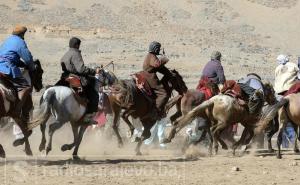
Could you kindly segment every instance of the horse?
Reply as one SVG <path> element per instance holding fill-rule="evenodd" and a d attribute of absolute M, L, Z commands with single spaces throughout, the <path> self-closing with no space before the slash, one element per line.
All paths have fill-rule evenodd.
<path fill-rule="evenodd" d="M 235 150 L 243 143 L 248 144 L 251 140 L 254 135 L 255 124 L 260 118 L 261 109 L 255 114 L 249 114 L 249 113 L 246 107 L 239 104 L 237 99 L 231 96 L 224 94 L 218 94 L 210 99 L 205 101 L 201 104 L 197 106 L 193 109 L 187 114 L 175 122 L 174 126 L 172 127 L 171 131 L 168 136 L 163 142 L 168 144 L 182 128 L 188 124 L 197 117 L 202 117 L 208 120 L 212 123 L 213 137 L 213 141 L 216 155 L 218 151 L 218 141 L 221 144 L 223 149 L 228 149 L 226 144 L 220 137 L 220 133 L 227 127 L 235 123 L 241 123 L 245 128 L 239 141 L 233 144 L 233 154 L 235 154 Z M 265 101 L 271 105 L 276 99 L 274 90 L 271 84 L 268 83 L 264 84 L 265 97 Z M 254 93 L 260 93 L 258 90 Z"/>
<path fill-rule="evenodd" d="M 171 123 L 172 123 L 180 117 L 185 115 L 190 111 L 196 106 L 201 104 L 205 100 L 218 94 L 219 90 L 217 84 L 210 82 L 212 81 L 206 80 L 204 84 L 203 84 L 205 88 L 189 89 L 187 91 L 183 96 L 179 95 L 173 98 L 167 103 L 166 107 L 166 111 L 167 111 L 172 107 L 175 105 L 177 110 L 170 118 Z M 203 131 L 198 141 L 193 142 L 194 145 L 200 142 L 205 138 L 206 134 L 209 134 L 210 144 L 209 146 L 211 147 L 212 141 L 212 136 L 210 130 L 209 125 L 206 120 L 202 119 L 197 119 L 197 125 L 200 126 Z M 187 149 L 190 144 L 188 142 L 188 138 L 186 138 L 185 141 L 184 145 L 182 149 L 183 152 Z M 199 129 L 198 127 L 194 129 Z"/>
<path fill-rule="evenodd" d="M 256 133 L 259 133 L 266 129 L 270 124 L 271 120 L 276 119 L 276 116 L 278 116 L 279 126 L 279 131 L 277 139 L 277 145 L 278 149 L 276 157 L 279 159 L 283 158 L 282 157 L 281 150 L 282 138 L 282 134 L 284 129 L 289 121 L 290 121 L 294 124 L 294 128 L 297 135 L 298 135 L 297 130 L 298 126 L 300 126 L 300 109 L 299 105 L 300 101 L 300 93 L 294 93 L 296 94 L 291 94 L 283 98 L 277 103 L 265 111 L 260 120 L 258 124 L 259 125 L 255 130 Z M 299 150 L 297 146 L 296 141 L 298 139 L 295 139 L 294 152 L 299 154 Z"/>
<path fill-rule="evenodd" d="M 78 150 L 83 137 L 85 131 L 90 124 L 83 124 L 82 119 L 85 114 L 87 107 L 86 103 L 83 103 L 77 96 L 74 92 L 74 90 L 69 87 L 63 86 L 52 86 L 45 91 L 41 97 L 40 102 L 40 108 L 39 106 L 40 113 L 37 118 L 30 122 L 28 128 L 32 129 L 40 124 L 40 129 L 42 133 L 42 138 L 39 147 L 39 152 L 46 150 L 47 155 L 52 149 L 52 139 L 55 131 L 62 127 L 65 123 L 70 122 L 74 138 L 73 142 L 70 144 L 64 144 L 61 148 L 62 151 L 70 150 L 74 148 L 72 155 L 74 159 L 80 159 L 78 156 Z M 102 73 L 104 80 L 103 84 L 96 83 L 96 86 L 101 85 L 110 85 L 118 81 L 115 75 L 111 72 Z M 45 134 L 46 124 L 52 114 L 54 121 L 49 125 L 49 129 L 48 133 L 49 137 L 49 141 L 46 149 L 46 138 Z M 98 89 L 100 87 L 94 87 Z"/>
<path fill-rule="evenodd" d="M 24 134 L 24 138 L 17 139 L 13 142 L 13 146 L 17 146 L 21 145 L 25 143 L 25 153 L 28 155 L 32 155 L 32 153 L 30 145 L 28 139 L 32 132 L 27 130 L 27 123 L 28 119 L 25 115 L 21 114 L 17 114 L 14 110 L 16 105 L 15 101 L 17 100 L 17 93 L 12 84 L 6 79 L 7 77 L 3 75 L 1 75 L 0 90 L 0 118 L 7 116 L 13 118 L 15 122 L 20 128 Z M 41 64 L 39 60 L 34 60 L 34 63 L 35 69 L 31 74 L 31 80 L 30 84 L 34 88 L 36 92 L 38 92 L 43 88 L 43 84 L 42 80 L 43 70 Z M 27 99 L 22 109 L 32 109 L 32 102 Z M 0 157 L 5 157 L 5 151 L 0 143 Z M 29 77 L 29 73 L 25 73 L 28 74 Z"/>
<path fill-rule="evenodd" d="M 117 137 L 119 147 L 123 146 L 123 142 L 118 130 L 118 121 L 120 117 L 121 111 L 122 109 L 126 110 L 122 113 L 122 118 L 129 127 L 131 136 L 132 136 L 135 128 L 131 123 L 128 118 L 130 116 L 134 118 L 139 118 L 144 128 L 142 135 L 135 140 L 138 142 L 135 151 L 137 156 L 142 154 L 140 150 L 142 144 L 144 140 L 148 139 L 151 135 L 150 130 L 157 120 L 157 116 L 155 113 L 155 103 L 153 99 L 144 94 L 141 90 L 137 88 L 134 79 L 129 80 L 120 80 L 119 83 L 115 84 L 112 92 L 109 97 L 113 114 L 113 129 Z M 176 90 L 181 96 L 187 92 L 187 87 L 180 74 L 174 69 L 171 72 L 173 76 L 174 81 L 169 77 L 164 76 L 161 81 L 167 91 L 168 97 L 170 97 L 173 90 Z"/>

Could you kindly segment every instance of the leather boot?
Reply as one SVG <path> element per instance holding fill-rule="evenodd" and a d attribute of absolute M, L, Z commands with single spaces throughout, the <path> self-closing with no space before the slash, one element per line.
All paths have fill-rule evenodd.
<path fill-rule="evenodd" d="M 31 89 L 32 88 L 29 87 L 25 88 L 22 90 L 18 92 L 18 96 L 19 100 L 15 108 L 15 111 L 14 112 L 18 115 L 20 115 L 22 110 L 22 108 L 25 102 L 26 102 L 26 98 L 30 95 L 31 91 Z"/>

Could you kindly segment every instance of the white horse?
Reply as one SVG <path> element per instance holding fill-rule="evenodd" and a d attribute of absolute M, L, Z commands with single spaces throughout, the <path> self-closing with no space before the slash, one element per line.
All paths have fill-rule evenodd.
<path fill-rule="evenodd" d="M 74 92 L 71 88 L 62 86 L 54 86 L 47 89 L 42 96 L 40 100 L 40 109 L 41 113 L 38 115 L 37 119 L 31 122 L 28 127 L 31 129 L 39 125 L 42 133 L 42 139 L 39 148 L 40 152 L 41 151 L 45 150 L 46 142 L 45 133 L 46 123 L 52 114 L 55 120 L 50 124 L 49 129 L 49 141 L 46 150 L 46 155 L 50 152 L 52 148 L 52 140 L 54 132 L 68 122 L 71 124 L 74 137 L 73 143 L 63 145 L 61 148 L 62 151 L 71 150 L 75 146 L 73 153 L 73 158 L 78 159 L 78 150 L 84 133 L 86 129 L 90 124 L 82 124 L 82 118 L 85 114 L 86 110 L 86 105 L 81 103 L 75 96 Z M 113 73 L 109 72 L 103 77 L 111 80 L 104 80 L 109 86 L 117 80 Z M 96 85 L 100 85 L 98 82 Z M 99 89 L 99 86 L 95 88 Z"/>

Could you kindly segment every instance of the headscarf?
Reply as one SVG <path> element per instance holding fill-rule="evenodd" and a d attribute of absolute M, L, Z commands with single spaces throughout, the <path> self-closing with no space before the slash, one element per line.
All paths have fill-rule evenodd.
<path fill-rule="evenodd" d="M 287 55 L 281 54 L 277 57 L 277 61 L 279 65 L 280 64 L 285 65 L 288 61 L 289 63 L 289 59 Z"/>
<path fill-rule="evenodd" d="M 161 44 L 158 42 L 154 41 L 150 43 L 148 52 L 151 53 L 156 54 L 154 55 L 159 55 L 160 50 L 161 48 Z"/>
<path fill-rule="evenodd" d="M 69 42 L 69 47 L 72 48 L 76 48 L 79 49 L 75 46 L 80 46 L 81 40 L 80 39 L 76 37 L 72 37 Z"/>
<path fill-rule="evenodd" d="M 219 60 L 219 62 L 222 56 L 220 52 L 218 51 L 213 51 L 213 53 L 211 55 L 211 59 L 214 60 Z"/>

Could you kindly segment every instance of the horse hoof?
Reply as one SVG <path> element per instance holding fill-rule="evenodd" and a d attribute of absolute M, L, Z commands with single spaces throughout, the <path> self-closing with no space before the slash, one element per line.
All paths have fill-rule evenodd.
<path fill-rule="evenodd" d="M 171 142 L 172 141 L 166 138 L 162 139 L 163 140 L 159 143 L 162 144 L 166 144 Z"/>
<path fill-rule="evenodd" d="M 294 149 L 295 154 L 296 153 L 300 153 L 299 149 Z"/>
<path fill-rule="evenodd" d="M 77 161 L 81 160 L 79 156 L 77 155 L 73 155 L 73 160 Z"/>
<path fill-rule="evenodd" d="M 228 147 L 226 146 L 222 146 L 223 151 L 224 150 L 228 150 Z"/>
<path fill-rule="evenodd" d="M 140 152 L 141 151 L 137 152 L 136 153 L 137 156 L 141 156 L 143 154 Z"/>
<path fill-rule="evenodd" d="M 24 144 L 25 140 L 23 137 L 22 139 L 18 139 L 13 142 L 13 146 L 16 147 Z"/>
<path fill-rule="evenodd" d="M 66 144 L 61 147 L 61 151 L 66 152 L 64 151 L 70 150 L 70 149 L 69 145 Z"/>
<path fill-rule="evenodd" d="M 39 147 L 39 151 L 41 152 L 45 150 L 45 144 L 41 144 Z"/>
<path fill-rule="evenodd" d="M 268 149 L 268 153 L 274 153 L 275 151 L 275 150 L 271 148 L 272 149 Z"/>
<path fill-rule="evenodd" d="M 277 159 L 282 159 L 282 155 L 277 155 Z"/>
<path fill-rule="evenodd" d="M 5 158 L 6 156 L 5 152 L 1 144 L 0 147 L 0 158 Z"/>
<path fill-rule="evenodd" d="M 29 156 L 33 156 L 33 154 L 31 150 L 30 149 L 26 149 L 28 150 L 25 150 L 26 155 Z"/>
<path fill-rule="evenodd" d="M 46 151 L 46 155 L 48 155 L 48 154 L 51 150 L 51 148 L 47 148 Z"/>

